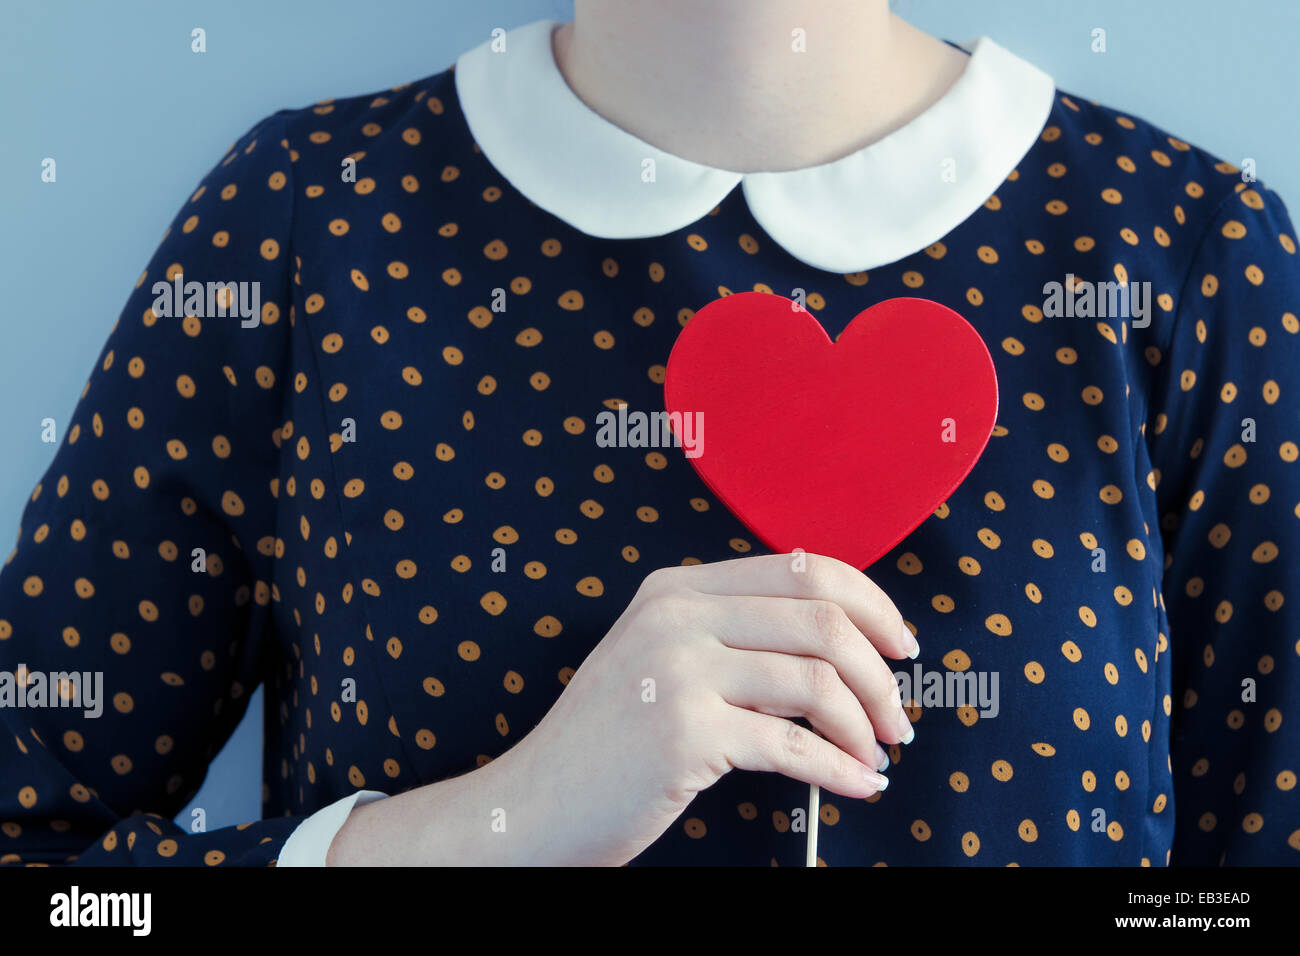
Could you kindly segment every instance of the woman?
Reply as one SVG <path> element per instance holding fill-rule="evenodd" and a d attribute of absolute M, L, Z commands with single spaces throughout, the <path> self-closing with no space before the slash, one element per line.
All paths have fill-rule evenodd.
<path fill-rule="evenodd" d="M 241 138 L 183 207 L 120 317 L 51 468 L 34 493 L 0 584 L 0 665 L 10 671 L 103 673 L 107 705 L 100 721 L 68 708 L 4 709 L 2 851 L 9 862 L 244 864 L 797 864 L 803 862 L 808 784 L 822 787 L 820 861 L 834 864 L 1126 864 L 1295 862 L 1300 840 L 1294 773 L 1300 511 L 1296 458 L 1300 283 L 1293 230 L 1280 199 L 1236 169 L 1144 122 L 1057 91 L 1047 75 L 985 38 L 963 51 L 918 32 L 873 3 L 579 3 L 573 24 L 538 23 L 494 36 L 443 73 L 387 92 L 275 113 Z M 595 418 L 609 408 L 660 411 L 667 353 L 693 313 L 722 294 L 755 289 L 801 299 L 832 336 L 872 303 L 921 295 L 960 311 L 993 352 L 1001 394 L 1000 420 L 978 466 L 932 517 L 864 574 L 831 558 L 774 556 L 711 495 L 678 450 L 598 445 Z M 172 823 L 260 681 L 267 687 L 265 820 L 190 834 Z M 972 674 L 994 697 L 960 703 L 920 691 L 927 675 Z M 921 679 L 904 699 L 892 669 Z"/>

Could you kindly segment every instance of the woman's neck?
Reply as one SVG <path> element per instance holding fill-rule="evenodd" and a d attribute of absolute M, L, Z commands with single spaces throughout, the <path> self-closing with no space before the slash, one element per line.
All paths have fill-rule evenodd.
<path fill-rule="evenodd" d="M 595 112 L 660 149 L 709 166 L 741 172 L 787 170 L 821 164 L 847 155 L 899 128 L 935 102 L 963 71 L 967 56 L 890 14 L 886 0 L 575 0 L 575 19 L 553 33 L 553 50 L 558 67 L 571 89 Z"/>

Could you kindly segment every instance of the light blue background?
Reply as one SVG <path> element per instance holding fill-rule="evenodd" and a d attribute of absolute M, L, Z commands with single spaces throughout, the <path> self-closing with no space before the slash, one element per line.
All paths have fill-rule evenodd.
<path fill-rule="evenodd" d="M 17 0 L 5 6 L 0 41 L 0 448 L 0 543 L 13 541 L 23 504 L 52 458 L 54 446 L 40 443 L 40 421 L 51 416 L 63 427 L 113 322 L 172 216 L 232 141 L 267 113 L 328 98 L 375 92 L 438 72 L 498 26 L 508 28 L 544 18 L 570 19 L 567 0 L 364 0 Z M 1061 89 L 1122 109 L 1234 163 L 1253 156 L 1260 178 L 1300 211 L 1300 129 L 1294 43 L 1300 35 L 1300 2 L 1276 0 L 1237 4 L 1210 0 L 898 0 L 895 10 L 933 35 L 960 42 L 984 34 L 1051 73 Z M 239 730 L 212 765 L 207 782 L 192 805 L 205 808 L 209 829 L 260 816 L 261 690 Z M 57 160 L 57 184 L 40 182 L 42 158 Z M 207 30 L 207 53 L 190 52 L 190 30 Z M 1091 31 L 1106 29 L 1108 52 L 1091 53 Z M 177 819 L 188 825 L 189 807 Z"/>

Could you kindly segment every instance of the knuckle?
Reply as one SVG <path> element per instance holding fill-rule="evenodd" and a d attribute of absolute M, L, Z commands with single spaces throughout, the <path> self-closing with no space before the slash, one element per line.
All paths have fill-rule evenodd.
<path fill-rule="evenodd" d="M 644 578 L 640 589 L 642 593 L 647 594 L 659 593 L 670 589 L 676 580 L 677 576 L 674 572 L 680 570 L 672 567 L 662 567 L 652 571 Z"/>
<path fill-rule="evenodd" d="M 829 602 L 821 600 L 809 600 L 806 605 L 806 610 L 808 618 L 807 625 L 813 635 L 819 636 L 827 631 L 832 617 L 832 606 Z"/>
<path fill-rule="evenodd" d="M 859 570 L 836 558 L 825 555 L 809 555 L 808 570 L 811 574 L 809 580 L 819 588 L 821 593 L 842 593 L 845 588 L 853 586 L 864 576 Z"/>
<path fill-rule="evenodd" d="M 833 602 L 822 600 L 810 600 L 808 604 L 807 612 L 809 617 L 808 624 L 812 634 L 819 642 L 831 643 L 842 640 L 846 634 L 849 622 L 842 608 Z"/>
<path fill-rule="evenodd" d="M 823 615 L 818 635 L 824 646 L 828 651 L 837 652 L 845 649 L 849 641 L 850 635 L 853 631 L 852 625 L 847 615 L 839 605 L 830 604 Z"/>
<path fill-rule="evenodd" d="M 676 694 L 671 696 L 662 712 L 661 731 L 667 747 L 672 753 L 676 754 L 689 749 L 688 743 L 692 730 L 696 724 L 694 709 L 687 694 Z"/>
<path fill-rule="evenodd" d="M 891 676 L 888 680 L 882 679 L 878 687 L 872 689 L 872 702 L 875 707 L 884 712 L 898 711 L 902 709 L 901 691 L 896 679 Z"/>
<path fill-rule="evenodd" d="M 803 658 L 803 680 L 806 691 L 816 699 L 824 697 L 831 691 L 838 679 L 838 673 L 832 665 L 820 658 Z"/>
<path fill-rule="evenodd" d="M 664 642 L 655 656 L 653 667 L 658 672 L 657 683 L 670 693 L 675 710 L 686 706 L 683 688 L 688 685 L 695 670 L 693 666 L 693 656 L 686 645 L 676 642 Z"/>
<path fill-rule="evenodd" d="M 800 592 L 805 595 L 814 595 L 826 593 L 830 586 L 830 579 L 833 572 L 829 559 L 822 555 L 808 553 L 805 568 L 799 575 Z"/>
<path fill-rule="evenodd" d="M 828 757 L 827 762 L 827 771 L 831 777 L 840 780 L 850 780 L 854 774 L 856 762 L 842 751 L 838 751 Z"/>
<path fill-rule="evenodd" d="M 895 628 L 900 630 L 905 626 L 901 612 L 886 592 L 872 581 L 864 576 L 863 580 L 866 586 L 864 590 L 863 601 L 873 618 L 883 623 L 892 621 Z"/>
<path fill-rule="evenodd" d="M 799 759 L 805 758 L 811 750 L 812 744 L 812 734 L 804 728 L 792 722 L 787 722 L 783 740 L 783 747 L 790 756 Z"/>
<path fill-rule="evenodd" d="M 679 631 L 689 623 L 694 612 L 693 602 L 687 594 L 678 590 L 662 590 L 651 594 L 642 605 L 642 613 L 652 621 L 656 630 Z"/>

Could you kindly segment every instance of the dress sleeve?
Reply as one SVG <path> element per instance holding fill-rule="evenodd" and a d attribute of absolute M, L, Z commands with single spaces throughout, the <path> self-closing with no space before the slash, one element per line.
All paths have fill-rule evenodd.
<path fill-rule="evenodd" d="M 353 809 L 387 797 L 380 791 L 358 790 L 322 808 L 301 822 L 283 845 L 277 861 L 277 867 L 323 867 L 327 865 L 327 855 L 334 838 L 341 829 Z"/>
<path fill-rule="evenodd" d="M 159 864 L 270 864 L 301 818 L 285 817 L 194 833 L 171 822 L 204 779 L 209 761 L 230 735 L 274 657 L 272 589 L 282 417 L 290 369 L 292 164 L 279 113 L 244 134 L 179 211 L 125 305 L 68 423 L 58 423 L 59 448 L 24 510 L 17 542 L 0 574 L 0 859 L 7 863 Z M 182 298 L 171 296 L 180 275 Z"/>
<path fill-rule="evenodd" d="M 1240 189 L 1222 202 L 1191 263 L 1172 334 L 1163 355 L 1147 356 L 1165 366 L 1150 406 L 1147 433 L 1165 549 L 1163 599 L 1169 617 L 1172 687 L 1166 713 L 1172 712 L 1171 766 L 1176 830 L 1170 862 L 1176 865 L 1300 864 L 1300 657 L 1300 359 L 1300 269 L 1293 226 L 1279 197 L 1260 186 Z"/>

